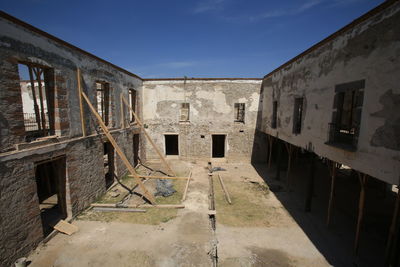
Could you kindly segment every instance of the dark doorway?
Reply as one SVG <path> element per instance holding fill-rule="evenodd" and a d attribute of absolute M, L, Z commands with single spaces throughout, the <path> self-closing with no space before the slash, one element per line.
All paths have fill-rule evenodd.
<path fill-rule="evenodd" d="M 58 221 L 67 217 L 66 202 L 65 192 L 66 186 L 65 182 L 66 172 L 65 156 L 56 160 L 41 162 L 36 163 L 35 170 L 35 177 L 37 188 L 37 193 L 39 201 L 43 231 L 45 237 L 52 232 L 53 228 L 52 228 Z"/>
<path fill-rule="evenodd" d="M 169 135 L 165 135 L 165 147 L 166 155 L 179 155 L 179 148 L 178 135 L 176 134 L 173 134 Z"/>
<path fill-rule="evenodd" d="M 104 144 L 104 157 L 103 155 L 104 163 L 104 172 L 105 176 L 106 188 L 108 188 L 113 184 L 114 180 L 114 173 L 115 169 L 114 162 L 114 148 L 111 143 L 107 142 L 105 143 Z"/>
<path fill-rule="evenodd" d="M 137 166 L 139 159 L 139 145 L 140 139 L 139 134 L 134 134 L 133 139 L 133 154 L 134 166 Z"/>
<path fill-rule="evenodd" d="M 225 135 L 212 135 L 212 157 L 215 158 L 221 158 L 225 157 Z"/>

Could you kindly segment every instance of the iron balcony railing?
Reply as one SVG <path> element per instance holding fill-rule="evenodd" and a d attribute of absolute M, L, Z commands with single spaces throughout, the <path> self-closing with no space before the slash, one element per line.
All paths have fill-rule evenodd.
<path fill-rule="evenodd" d="M 358 139 L 358 134 L 357 127 L 350 127 L 352 128 L 342 126 L 335 123 L 329 123 L 329 132 L 328 143 L 333 144 L 348 146 L 354 149 L 357 147 Z"/>
<path fill-rule="evenodd" d="M 39 129 L 35 113 L 23 113 L 24 119 L 25 132 L 26 131 L 38 131 Z M 49 128 L 49 124 L 48 113 L 45 113 L 45 117 L 46 123 L 45 123 L 47 131 Z"/>

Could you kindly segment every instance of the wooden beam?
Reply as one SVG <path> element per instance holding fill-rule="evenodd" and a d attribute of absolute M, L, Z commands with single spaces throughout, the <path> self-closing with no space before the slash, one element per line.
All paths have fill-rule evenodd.
<path fill-rule="evenodd" d="M 311 211 L 312 199 L 314 191 L 314 187 L 315 171 L 315 166 L 316 156 L 313 152 L 309 152 L 312 153 L 311 158 L 310 171 L 308 181 L 307 192 L 305 204 L 305 210 L 306 212 L 310 212 Z"/>
<path fill-rule="evenodd" d="M 149 201 L 153 204 L 155 203 L 155 199 L 153 195 L 150 194 L 150 193 L 143 184 L 136 171 L 120 148 L 115 140 L 110 133 L 107 127 L 98 113 L 91 103 L 89 99 L 84 92 L 81 92 L 81 94 L 87 103 L 90 109 L 97 119 L 100 125 L 108 139 L 115 149 L 117 153 L 127 168 L 131 175 L 133 175 L 142 190 L 144 195 L 147 199 Z"/>
<path fill-rule="evenodd" d="M 191 178 L 189 177 L 179 177 L 163 176 L 153 176 L 143 175 L 139 175 L 137 176 L 141 178 L 152 179 L 164 179 L 181 180 L 187 180 Z M 133 177 L 135 176 L 129 175 L 129 177 Z"/>
<path fill-rule="evenodd" d="M 362 174 L 360 172 L 356 173 L 358 174 L 360 182 L 361 189 L 360 191 L 359 206 L 356 231 L 354 246 L 354 252 L 357 256 L 359 246 L 359 242 L 361 229 L 363 217 L 364 216 L 365 198 L 365 188 L 367 179 L 367 175 L 366 174 Z"/>
<path fill-rule="evenodd" d="M 330 225 L 332 209 L 334 196 L 335 189 L 336 173 L 337 169 L 336 164 L 337 163 L 333 161 L 331 162 L 332 166 L 332 170 L 330 171 L 331 181 L 330 193 L 328 207 L 327 215 L 327 219 L 326 223 L 328 227 Z M 328 167 L 329 169 L 329 164 Z"/>
<path fill-rule="evenodd" d="M 230 198 L 230 196 L 226 188 L 222 178 L 219 173 L 218 176 L 218 177 L 222 188 L 224 192 L 225 197 L 228 203 L 231 204 L 232 204 L 232 202 Z"/>
<path fill-rule="evenodd" d="M 106 207 L 95 207 L 94 206 L 93 211 L 102 212 L 143 212 L 143 213 L 147 211 L 143 209 L 123 208 L 119 207 L 120 208 Z"/>
<path fill-rule="evenodd" d="M 191 178 L 192 174 L 192 170 L 191 172 L 190 170 L 189 179 L 187 179 L 187 181 L 183 195 L 181 201 L 182 203 L 185 199 L 186 200 L 187 193 L 188 191 L 189 185 Z"/>
<path fill-rule="evenodd" d="M 154 205 L 147 204 L 131 205 L 122 205 L 107 203 L 92 203 L 91 206 L 94 207 L 112 207 L 131 208 L 175 208 L 180 209 L 185 208 L 185 205 L 179 204 L 172 204 Z"/>
<path fill-rule="evenodd" d="M 79 101 L 80 114 L 81 126 L 83 138 L 87 136 L 86 131 L 85 123 L 84 118 L 84 114 L 82 97 L 81 92 L 82 94 L 81 81 L 81 72 L 79 68 L 77 68 L 77 85 Z"/>
<path fill-rule="evenodd" d="M 139 125 L 146 137 L 149 141 L 154 149 L 157 153 L 160 158 L 172 176 L 176 176 L 175 172 L 172 169 L 153 141 L 145 129 L 142 123 L 136 114 L 129 105 L 126 99 L 122 96 L 122 99 L 125 104 L 128 108 L 134 117 L 135 118 L 135 122 Z"/>

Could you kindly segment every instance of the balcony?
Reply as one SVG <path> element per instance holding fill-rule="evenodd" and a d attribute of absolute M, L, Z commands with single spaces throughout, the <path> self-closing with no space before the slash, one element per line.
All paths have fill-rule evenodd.
<path fill-rule="evenodd" d="M 357 150 L 358 136 L 358 134 L 357 127 L 346 127 L 342 125 L 339 125 L 335 123 L 329 123 L 329 135 L 328 140 L 325 144 L 339 148 L 349 151 L 354 152 Z"/>

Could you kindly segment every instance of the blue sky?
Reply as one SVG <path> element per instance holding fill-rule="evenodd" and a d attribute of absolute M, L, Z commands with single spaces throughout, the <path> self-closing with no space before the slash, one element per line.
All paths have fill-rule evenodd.
<path fill-rule="evenodd" d="M 261 77 L 384 1 L 382 0 L 290 0 L 286 1 L 248 0 L 116 0 L 81 1 L 70 0 L 4 0 L 0 4 L 2 10 L 45 31 L 115 64 L 145 78 L 182 77 Z"/>

